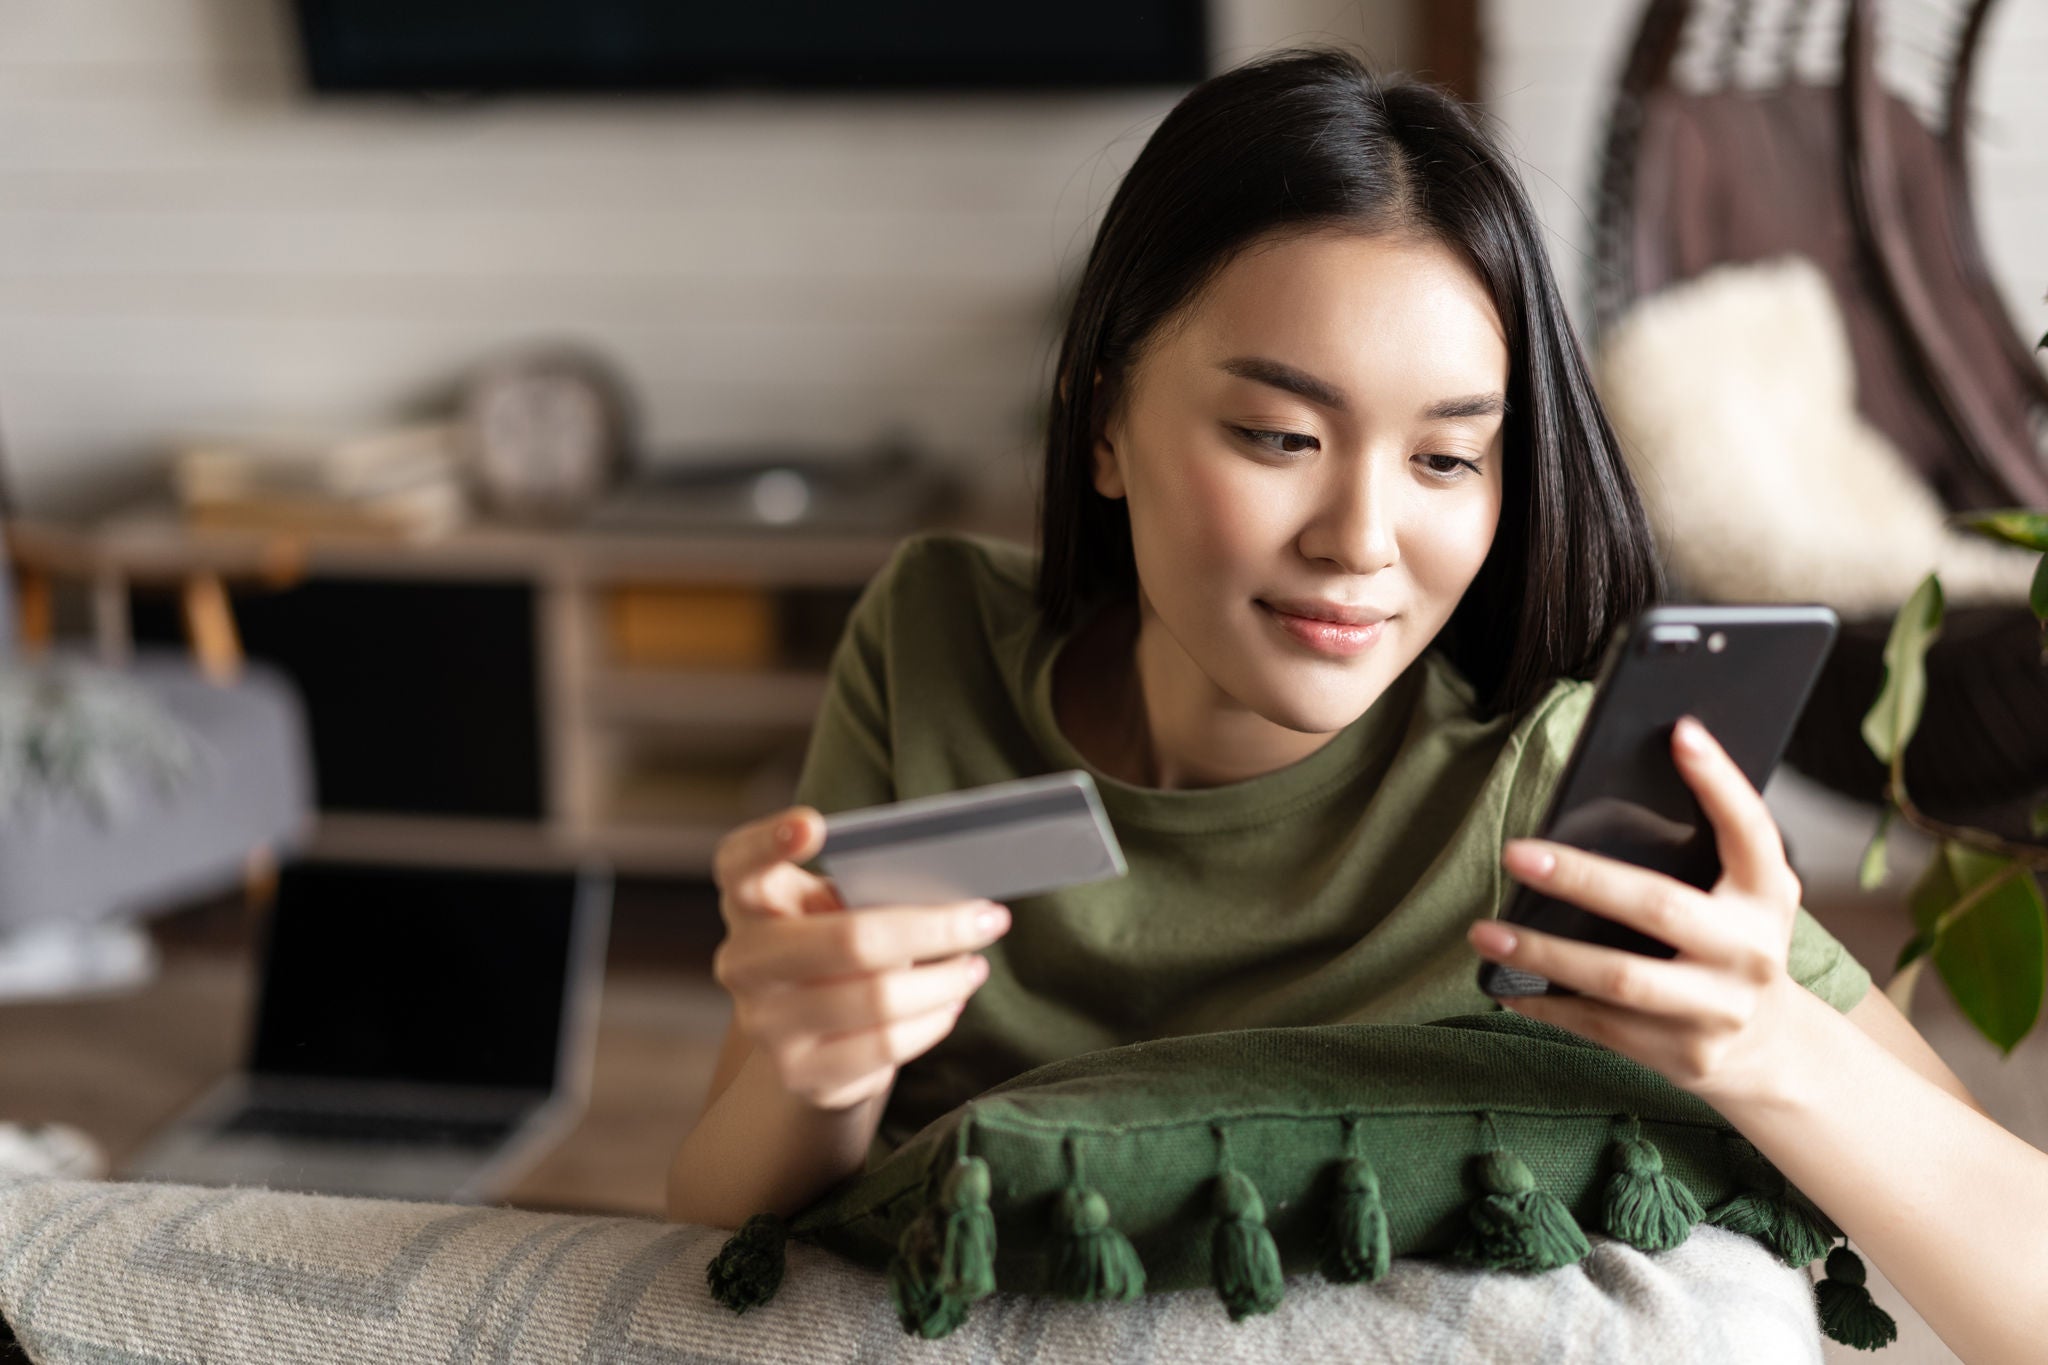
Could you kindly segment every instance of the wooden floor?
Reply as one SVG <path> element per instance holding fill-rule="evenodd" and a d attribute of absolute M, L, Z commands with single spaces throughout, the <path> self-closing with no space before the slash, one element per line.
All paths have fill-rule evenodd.
<path fill-rule="evenodd" d="M 71 1122 L 97 1138 L 116 1165 L 241 1060 L 253 987 L 252 924 L 237 904 L 213 904 L 169 915 L 151 926 L 165 957 L 155 982 L 133 993 L 60 1003 L 0 1005 L 0 1120 Z M 709 953 L 719 934 L 716 905 L 703 889 L 652 883 L 622 886 L 609 951 L 590 1104 L 571 1136 L 512 1186 L 507 1201 L 524 1207 L 660 1214 L 669 1156 L 699 1111 L 728 1013 L 726 997 L 708 975 Z"/>

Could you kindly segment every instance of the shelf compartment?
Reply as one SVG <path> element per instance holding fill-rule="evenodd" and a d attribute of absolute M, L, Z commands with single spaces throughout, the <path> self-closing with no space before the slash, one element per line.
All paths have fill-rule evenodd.
<path fill-rule="evenodd" d="M 803 670 L 771 670 L 753 673 L 707 670 L 607 669 L 594 674 L 585 685 L 587 712 L 592 720 L 650 725 L 734 725 L 809 728 L 826 693 L 827 674 Z"/>
<path fill-rule="evenodd" d="M 521 821 L 466 820 L 437 817 L 335 812 L 319 817 L 308 852 L 316 856 L 341 860 L 440 866 L 482 865 L 547 869 L 572 866 L 595 856 L 625 875 L 709 877 L 715 849 L 732 824 L 712 820 L 641 822 L 621 820 L 591 828 L 574 840 L 552 827 Z"/>

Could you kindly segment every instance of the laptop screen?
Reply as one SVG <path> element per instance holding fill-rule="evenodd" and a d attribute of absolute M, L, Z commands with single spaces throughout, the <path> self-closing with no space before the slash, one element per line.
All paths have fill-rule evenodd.
<path fill-rule="evenodd" d="M 284 868 L 267 935 L 250 1069 L 261 1075 L 550 1090 L 556 1081 L 576 954 L 579 884 L 577 873 L 376 866 L 303 862 Z"/>

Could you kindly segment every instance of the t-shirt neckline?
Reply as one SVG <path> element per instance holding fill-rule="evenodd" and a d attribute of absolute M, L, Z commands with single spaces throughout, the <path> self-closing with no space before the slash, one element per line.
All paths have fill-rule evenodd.
<path fill-rule="evenodd" d="M 1056 634 L 1042 633 L 1028 674 L 1026 723 L 1056 769 L 1079 769 L 1090 773 L 1114 822 L 1182 833 L 1236 828 L 1267 821 L 1309 804 L 1377 766 L 1401 739 L 1432 650 L 1427 650 L 1386 688 L 1369 708 L 1315 752 L 1271 772 L 1219 786 L 1177 789 L 1138 786 L 1107 774 L 1090 762 L 1059 728 L 1052 700 L 1055 666 L 1062 650 L 1086 628 L 1106 604 L 1098 601 L 1084 608 L 1066 631 Z"/>

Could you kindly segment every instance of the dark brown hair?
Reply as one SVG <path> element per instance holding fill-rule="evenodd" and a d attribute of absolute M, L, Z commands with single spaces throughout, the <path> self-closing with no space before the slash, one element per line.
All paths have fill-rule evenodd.
<path fill-rule="evenodd" d="M 1119 186 L 1096 235 L 1066 324 L 1051 404 L 1039 517 L 1041 553 L 1037 598 L 1047 629 L 1064 630 L 1095 599 L 1134 595 L 1136 582 L 1127 507 L 1093 489 L 1090 457 L 1095 437 L 1114 410 L 1141 351 L 1247 244 L 1270 233 L 1327 229 L 1424 232 L 1462 253 L 1484 282 L 1505 330 L 1510 356 L 1501 517 L 1489 555 L 1436 642 L 1472 683 L 1485 714 L 1520 710 L 1562 676 L 1590 677 L 1612 628 L 1658 597 L 1663 585 L 1651 533 L 1548 267 L 1538 223 L 1507 160 L 1456 97 L 1431 85 L 1381 82 L 1354 54 L 1335 49 L 1292 49 L 1234 68 L 1195 87 L 1162 121 Z"/>

